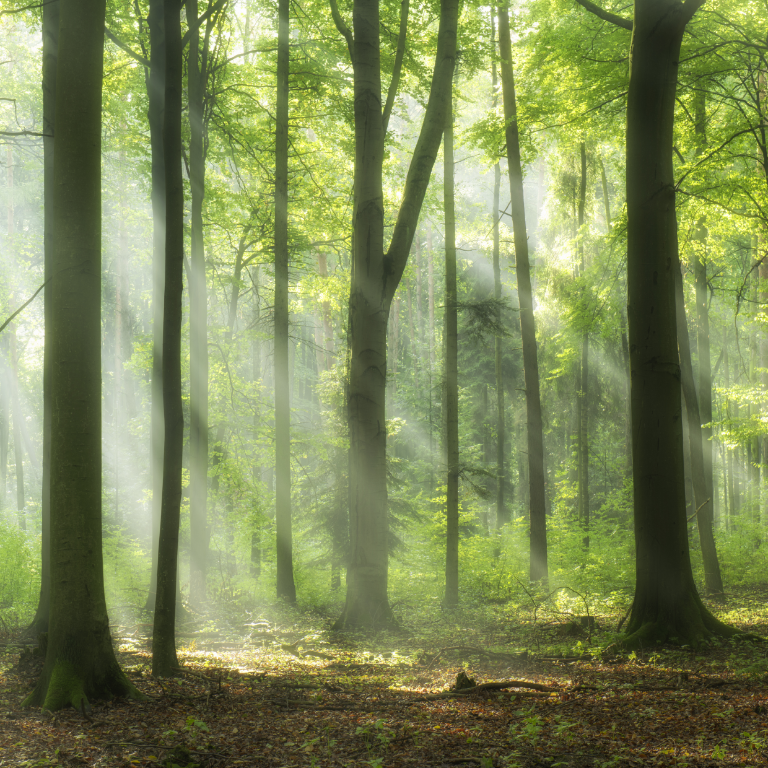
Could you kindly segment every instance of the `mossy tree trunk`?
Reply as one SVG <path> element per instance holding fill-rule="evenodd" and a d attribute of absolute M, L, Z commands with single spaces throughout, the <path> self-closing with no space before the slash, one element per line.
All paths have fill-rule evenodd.
<path fill-rule="evenodd" d="M 166 51 L 165 68 L 165 109 L 163 125 L 163 141 L 165 164 L 166 213 L 165 230 L 165 272 L 162 375 L 163 379 L 164 441 L 160 528 L 158 551 L 157 588 L 153 629 L 153 648 L 152 671 L 155 676 L 172 676 L 179 667 L 175 647 L 175 626 L 178 585 L 178 547 L 182 485 L 182 459 L 184 428 L 181 376 L 181 346 L 184 240 L 184 193 L 181 169 L 182 148 L 181 133 L 182 99 L 182 75 L 181 0 L 165 0 L 164 17 Z"/>
<path fill-rule="evenodd" d="M 53 210 L 55 280 L 51 282 L 50 305 L 51 402 L 55 404 L 51 424 L 51 598 L 49 637 L 45 662 L 38 684 L 25 703 L 55 710 L 71 705 L 86 710 L 90 699 L 124 696 L 141 697 L 119 668 L 112 646 L 104 593 L 102 552 L 101 329 L 101 103 L 105 0 L 66 0 L 60 7 L 59 48 L 56 81 L 54 197 Z"/>

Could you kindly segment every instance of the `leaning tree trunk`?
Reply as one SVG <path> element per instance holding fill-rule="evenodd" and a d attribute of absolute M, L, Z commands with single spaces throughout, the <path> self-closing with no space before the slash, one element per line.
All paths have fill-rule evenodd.
<path fill-rule="evenodd" d="M 676 330 L 675 281 L 679 267 L 673 162 L 673 129 L 678 63 L 685 26 L 701 3 L 697 0 L 681 3 L 677 0 L 636 0 L 631 53 L 627 116 L 627 173 L 629 332 L 630 349 L 636 557 L 636 591 L 624 645 L 633 646 L 671 640 L 695 645 L 711 633 L 728 634 L 735 631 L 716 620 L 701 603 L 692 575 L 685 511 L 680 372 Z"/>
<path fill-rule="evenodd" d="M 453 107 L 452 109 L 452 92 L 449 96 L 444 135 L 444 204 L 445 226 L 445 353 L 444 366 L 445 370 L 447 471 L 446 478 L 446 520 L 445 607 L 458 606 L 459 576 L 459 470 L 458 355 L 458 319 L 456 273 L 456 234 L 454 188 Z"/>
<path fill-rule="evenodd" d="M 384 220 L 382 170 L 384 155 L 385 120 L 382 112 L 378 0 L 354 0 L 354 35 L 343 23 L 333 2 L 334 20 L 350 46 L 354 68 L 355 157 L 352 271 L 349 305 L 349 369 L 347 395 L 350 449 L 349 454 L 350 553 L 345 608 L 335 628 L 389 624 L 393 619 L 387 596 L 388 542 L 388 518 L 385 409 L 387 321 L 393 297 L 405 269 L 419 215 L 443 133 L 455 60 L 458 0 L 442 0 L 435 67 L 424 121 L 406 177 L 404 193 L 388 252 L 384 254 Z"/>
<path fill-rule="evenodd" d="M 516 109 L 516 100 L 508 12 L 506 7 L 499 7 L 499 38 L 502 88 L 506 126 L 506 138 L 517 277 L 526 400 L 530 509 L 530 581 L 546 583 L 548 578 L 543 430 L 535 324 L 525 215 L 522 171 Z"/>
<path fill-rule="evenodd" d="M 101 335 L 101 104 L 105 0 L 69 0 L 61 5 L 56 91 L 54 197 L 54 259 L 56 279 L 52 282 L 50 316 L 51 402 L 55 404 L 51 426 L 51 608 L 46 660 L 36 687 L 25 703 L 54 711 L 69 705 L 85 710 L 89 699 L 124 695 L 141 697 L 119 668 L 112 646 L 104 592 L 102 546 Z"/>
<path fill-rule="evenodd" d="M 190 133 L 189 165 L 191 200 L 191 249 L 189 291 L 190 311 L 189 315 L 190 329 L 190 602 L 198 607 L 206 601 L 206 570 L 208 555 L 207 500 L 208 462 L 208 368 L 206 275 L 202 212 L 205 189 L 204 104 L 204 92 L 206 57 L 204 48 L 201 66 L 198 25 L 198 4 L 197 0 L 187 0 L 186 7 L 187 22 L 191 29 L 187 66 Z"/>
<path fill-rule="evenodd" d="M 295 603 L 296 595 L 293 571 L 292 548 L 290 440 L 289 340 L 288 199 L 288 126 L 289 72 L 289 0 L 278 0 L 278 44 L 275 173 L 275 295 L 274 323 L 275 406 L 276 534 L 276 597 Z"/>
<path fill-rule="evenodd" d="M 184 245 L 184 193 L 181 169 L 182 143 L 181 134 L 182 96 L 182 47 L 180 18 L 181 0 L 165 0 L 164 17 L 166 46 L 165 79 L 165 111 L 163 125 L 163 142 L 165 162 L 166 214 L 165 241 L 165 274 L 162 371 L 163 377 L 164 443 L 160 530 L 158 550 L 157 590 L 153 629 L 153 648 L 152 671 L 155 676 L 172 676 L 179 667 L 175 646 L 175 628 L 178 574 L 178 547 L 182 485 L 182 461 L 184 425 L 181 378 L 181 343 Z"/>

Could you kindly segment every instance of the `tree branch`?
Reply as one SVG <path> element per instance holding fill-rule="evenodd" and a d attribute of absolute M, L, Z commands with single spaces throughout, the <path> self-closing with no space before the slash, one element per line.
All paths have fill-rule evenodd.
<path fill-rule="evenodd" d="M 396 53 L 391 82 L 388 91 L 387 98 L 383 114 L 383 131 L 386 134 L 391 113 L 399 84 L 406 42 L 407 26 L 409 7 L 409 0 L 402 0 L 401 7 L 400 26 Z"/>
<path fill-rule="evenodd" d="M 150 65 L 149 60 L 133 51 L 128 45 L 124 43 L 105 26 L 105 35 L 119 48 L 125 52 L 143 66 L 149 69 Z"/>
<path fill-rule="evenodd" d="M 52 278 L 50 278 L 44 282 L 26 302 L 13 313 L 0 327 L 0 333 L 2 333 L 9 324 L 30 304 L 43 289 Z"/>
<path fill-rule="evenodd" d="M 354 40 L 352 32 L 345 23 L 338 9 L 337 0 L 329 0 L 331 9 L 332 17 L 337 29 L 346 40 L 351 62 L 354 67 Z"/>
<path fill-rule="evenodd" d="M 618 15 L 605 10 L 591 2 L 591 0 L 576 0 L 577 3 L 590 12 L 600 18 L 626 30 L 632 31 L 633 27 L 633 22 Z"/>
<path fill-rule="evenodd" d="M 189 41 L 191 34 L 197 30 L 211 15 L 221 10 L 229 0 L 219 0 L 214 4 L 209 6 L 207 10 L 198 18 L 197 22 L 190 26 L 182 38 L 182 47 L 186 46 Z"/>

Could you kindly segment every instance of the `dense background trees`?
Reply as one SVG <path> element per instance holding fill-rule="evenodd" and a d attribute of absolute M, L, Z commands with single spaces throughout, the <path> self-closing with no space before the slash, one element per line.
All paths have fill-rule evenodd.
<path fill-rule="evenodd" d="M 633 65 L 639 67 L 639 32 L 575 3 L 542 1 L 495 11 L 480 6 L 369 2 L 364 11 L 379 18 L 368 31 L 352 3 L 289 6 L 283 46 L 278 46 L 277 5 L 249 0 L 188 4 L 181 24 L 180 160 L 166 170 L 182 174 L 183 207 L 177 211 L 176 267 L 183 277 L 178 351 L 165 356 L 162 338 L 169 191 L 160 132 L 165 107 L 167 34 L 160 1 L 107 6 L 102 119 L 102 506 L 107 600 L 113 612 L 152 607 L 163 468 L 162 366 L 180 366 L 181 452 L 173 473 L 180 485 L 179 595 L 194 615 L 253 608 L 277 593 L 340 615 L 347 567 L 345 626 L 404 616 L 411 601 L 504 600 L 530 589 L 571 587 L 601 600 L 630 603 L 634 588 L 634 510 L 651 508 L 662 485 L 636 454 L 659 435 L 630 429 L 630 360 L 638 391 L 637 301 L 627 310 L 627 260 L 653 283 L 645 254 L 658 250 L 633 235 L 656 230 L 632 219 L 633 167 L 645 170 L 650 150 L 641 143 L 632 167 L 625 140 L 630 74 L 630 36 L 636 34 Z M 675 92 L 665 117 L 666 235 L 676 234 L 689 350 L 681 346 L 671 289 L 677 266 L 661 259 L 669 281 L 667 414 L 658 423 L 675 424 L 674 456 L 656 460 L 673 475 L 676 536 L 690 544 L 693 581 L 703 591 L 718 591 L 706 533 L 711 530 L 724 586 L 757 577 L 764 565 L 767 348 L 765 341 L 767 192 L 765 20 L 753 4 L 708 2 L 686 17 Z M 42 301 L 38 297 L 0 336 L 0 491 L 3 561 L 24 563 L 0 580 L 13 599 L 0 615 L 30 623 L 40 590 L 40 541 L 47 515 Z M 0 314 L 7 317 L 49 277 L 44 260 L 44 99 L 40 8 L 0 16 L 2 244 Z M 449 75 L 434 69 L 441 27 L 458 12 L 458 69 L 453 81 L 453 150 L 440 157 Z M 450 207 L 455 208 L 455 297 L 443 279 L 451 248 Z M 292 545 L 281 555 L 275 545 L 277 520 L 291 522 Z M 541 442 L 534 435 L 533 378 L 540 393 Z M 691 363 L 684 405 L 676 371 Z M 363 38 L 370 32 L 379 54 L 369 63 Z M 649 413 L 636 402 L 635 426 Z M 276 214 L 276 201 L 287 204 L 287 220 Z M 287 92 L 276 86 L 286 67 Z"/>

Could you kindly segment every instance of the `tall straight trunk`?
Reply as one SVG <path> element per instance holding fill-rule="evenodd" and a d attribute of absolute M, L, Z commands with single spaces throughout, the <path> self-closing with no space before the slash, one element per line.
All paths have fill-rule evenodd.
<path fill-rule="evenodd" d="M 500 333 L 495 336 L 494 345 L 495 389 L 497 409 L 496 474 L 496 528 L 502 528 L 509 520 L 509 512 L 505 504 L 505 488 L 507 480 L 505 476 L 505 399 L 503 375 L 503 337 Z M 500 266 L 500 196 L 501 176 L 500 163 L 496 162 L 494 169 L 493 208 L 492 212 L 493 230 L 493 255 L 494 297 L 498 304 L 496 318 L 497 324 L 501 327 L 502 318 L 501 311 L 502 288 Z M 492 43 L 494 54 L 492 58 L 492 74 L 493 106 L 496 107 L 498 99 L 497 88 L 498 83 L 496 53 L 495 11 L 491 9 L 491 27 Z"/>
<path fill-rule="evenodd" d="M 434 271 L 433 253 L 432 236 L 432 229 L 428 229 L 427 252 L 428 282 L 428 311 L 429 325 L 428 329 L 429 335 L 428 341 L 430 373 L 434 369 L 435 363 L 435 294 Z M 431 385 L 431 374 L 430 376 L 430 387 Z"/>
<path fill-rule="evenodd" d="M 513 223 L 516 269 L 519 303 L 526 401 L 529 493 L 530 513 L 530 581 L 545 583 L 548 579 L 543 428 L 534 312 L 525 215 L 522 171 L 508 12 L 506 7 L 499 7 L 499 38 L 502 88 L 506 126 L 506 138 L 512 219 Z"/>
<path fill-rule="evenodd" d="M 208 369 L 206 273 L 202 211 L 205 192 L 204 99 L 207 57 L 207 45 L 203 48 L 202 62 L 200 52 L 198 0 L 187 0 L 185 8 L 190 34 L 187 65 L 188 81 L 188 100 L 190 131 L 189 165 L 191 200 L 191 249 L 189 291 L 190 313 L 190 488 L 190 602 L 197 607 L 205 603 L 206 597 L 206 576 L 208 553 L 207 501 L 208 447 Z"/>
<path fill-rule="evenodd" d="M 8 451 L 10 434 L 10 409 L 11 405 L 10 390 L 9 357 L 10 347 L 8 334 L 0 335 L 0 508 L 5 509 L 7 490 Z"/>
<path fill-rule="evenodd" d="M 627 169 L 629 340 L 631 365 L 635 535 L 636 547 L 636 593 L 624 643 L 628 646 L 666 641 L 672 638 L 695 645 L 711 633 L 728 634 L 734 631 L 714 618 L 701 602 L 692 576 L 685 509 L 680 377 L 675 299 L 675 282 L 679 267 L 673 162 L 673 132 L 678 64 L 682 39 L 686 25 L 701 3 L 697 0 L 636 0 L 631 49 L 627 117 Z"/>
<path fill-rule="evenodd" d="M 321 306 L 322 310 L 323 331 L 324 337 L 323 343 L 321 348 L 324 354 L 324 361 L 323 370 L 327 371 L 331 369 L 334 361 L 333 346 L 333 330 L 332 326 L 330 300 L 324 299 Z M 321 252 L 318 256 L 318 272 L 323 281 L 327 281 L 328 276 L 327 259 L 327 255 Z"/>
<path fill-rule="evenodd" d="M 384 154 L 385 120 L 381 86 L 379 0 L 355 0 L 353 17 L 354 35 L 344 24 L 333 2 L 334 20 L 349 44 L 354 70 L 355 153 L 352 268 L 349 307 L 349 371 L 347 389 L 349 436 L 349 472 L 350 548 L 345 609 L 334 627 L 340 629 L 363 625 L 390 624 L 393 619 L 387 596 L 388 564 L 388 516 L 385 406 L 387 321 L 393 297 L 405 269 L 419 215 L 444 129 L 456 53 L 458 0 L 442 0 L 432 84 L 423 123 L 406 177 L 403 197 L 388 250 L 384 251 L 384 202 L 382 176 Z"/>
<path fill-rule="evenodd" d="M 252 325 L 254 332 L 251 343 L 252 349 L 252 382 L 255 387 L 259 386 L 262 377 L 261 368 L 261 340 L 258 335 L 260 320 L 260 299 L 259 295 L 260 279 L 260 268 L 257 264 L 250 273 L 253 287 L 253 304 Z M 251 550 L 250 565 L 251 575 L 258 580 L 262 572 L 262 527 L 261 522 L 258 518 L 252 522 L 254 527 L 251 534 Z M 253 439 L 255 444 L 261 427 L 261 411 L 258 399 L 254 405 L 253 426 Z M 262 467 L 254 461 L 253 472 L 254 486 L 261 481 Z"/>
<path fill-rule="evenodd" d="M 582 335 L 580 370 L 580 391 L 578 395 L 580 404 L 578 432 L 579 438 L 578 460 L 579 468 L 579 518 L 584 531 L 584 546 L 589 547 L 590 506 L 589 491 L 589 331 L 586 325 Z M 585 232 L 585 212 L 587 173 L 586 150 L 585 141 L 580 143 L 580 181 L 578 207 L 578 246 L 581 276 L 584 277 L 586 269 L 584 242 Z"/>
<path fill-rule="evenodd" d="M 61 4 L 56 88 L 53 226 L 56 233 L 52 255 L 57 279 L 52 282 L 49 333 L 51 402 L 56 404 L 51 426 L 51 594 L 47 654 L 37 686 L 24 703 L 53 711 L 70 705 L 85 712 L 91 699 L 125 695 L 141 697 L 119 668 L 112 646 L 104 591 L 102 547 L 101 324 L 101 103 L 105 2 L 101 0 L 70 0 Z"/>
<path fill-rule="evenodd" d="M 22 445 L 21 408 L 19 393 L 18 362 L 18 353 L 15 323 L 9 328 L 10 335 L 11 369 L 10 374 L 11 384 L 13 435 L 14 454 L 16 481 L 16 500 L 17 518 L 19 526 L 22 530 L 26 530 L 23 449 Z"/>
<path fill-rule="evenodd" d="M 728 511 L 726 522 L 726 527 L 729 532 L 737 529 L 735 519 L 737 514 L 736 493 L 734 479 L 734 471 L 733 450 L 729 450 L 723 443 L 724 457 L 724 470 L 726 474 L 727 505 Z M 723 340 L 723 376 L 726 393 L 730 386 L 730 372 L 728 348 L 728 329 L 724 327 Z M 723 406 L 725 413 L 725 418 L 729 420 L 733 418 L 730 401 L 726 394 Z"/>
<path fill-rule="evenodd" d="M 295 603 L 296 596 L 293 572 L 292 547 L 290 448 L 289 338 L 288 209 L 288 148 L 289 0 L 278 0 L 278 44 L 275 175 L 275 298 L 274 303 L 275 421 L 276 511 L 276 597 Z"/>
<path fill-rule="evenodd" d="M 178 566 L 178 548 L 182 483 L 182 461 L 184 429 L 181 376 L 181 339 L 184 247 L 184 192 L 181 168 L 182 145 L 181 134 L 182 99 L 181 0 L 165 0 L 164 17 L 166 50 L 165 71 L 165 111 L 163 125 L 163 143 L 165 163 L 166 216 L 165 239 L 165 273 L 162 376 L 163 384 L 164 440 L 160 530 L 158 552 L 157 591 L 154 618 L 152 671 L 155 676 L 169 676 L 175 674 L 179 667 L 175 646 L 175 630 Z"/>
<path fill-rule="evenodd" d="M 164 437 L 163 388 L 163 331 L 165 276 L 166 199 L 165 163 L 162 130 L 165 107 L 165 73 L 166 47 L 163 8 L 163 0 L 150 0 L 148 19 L 150 46 L 150 66 L 147 78 L 148 102 L 148 118 L 151 154 L 151 201 L 153 225 L 152 286 L 152 335 L 153 339 L 152 360 L 150 447 L 150 465 L 152 496 L 152 568 L 146 610 L 154 611 L 157 588 L 157 571 L 162 492 Z"/>
<path fill-rule="evenodd" d="M 446 496 L 446 519 L 445 606 L 458 606 L 459 592 L 459 560 L 458 556 L 459 534 L 459 440 L 458 429 L 458 319 L 456 273 L 456 236 L 454 186 L 453 110 L 452 96 L 449 96 L 444 135 L 444 204 L 445 226 L 445 344 L 444 372 L 446 395 L 446 441 L 447 453 Z"/>
<path fill-rule="evenodd" d="M 44 242 L 44 319 L 45 329 L 43 373 L 43 450 L 42 473 L 41 525 L 41 585 L 36 613 L 25 634 L 34 637 L 48 631 L 50 606 L 50 503 L 51 435 L 52 405 L 50 392 L 51 382 L 51 352 L 50 348 L 51 310 L 51 278 L 54 272 L 53 253 L 54 244 L 53 215 L 54 181 L 54 122 L 60 10 L 59 3 L 47 3 L 42 8 L 43 65 L 42 88 L 43 94 Z M 2 452 L 7 449 L 7 435 L 3 445 L 2 429 L 0 426 L 0 471 L 5 472 L 7 458 Z M 1 502 L 5 500 L 5 485 L 3 476 Z"/>
<path fill-rule="evenodd" d="M 703 431 L 701 427 L 701 418 L 693 375 L 693 365 L 691 361 L 691 347 L 688 338 L 688 322 L 685 312 L 685 297 L 683 291 L 683 276 L 680 272 L 676 284 L 677 328 L 677 343 L 680 350 L 680 364 L 683 393 L 688 424 L 688 436 L 691 458 L 691 480 L 693 484 L 694 510 L 699 530 L 699 540 L 701 544 L 701 555 L 704 562 L 704 582 L 708 595 L 721 595 L 723 591 L 723 580 L 721 576 L 713 527 L 712 500 L 712 486 L 708 484 L 711 480 L 707 476 L 704 461 Z"/>

